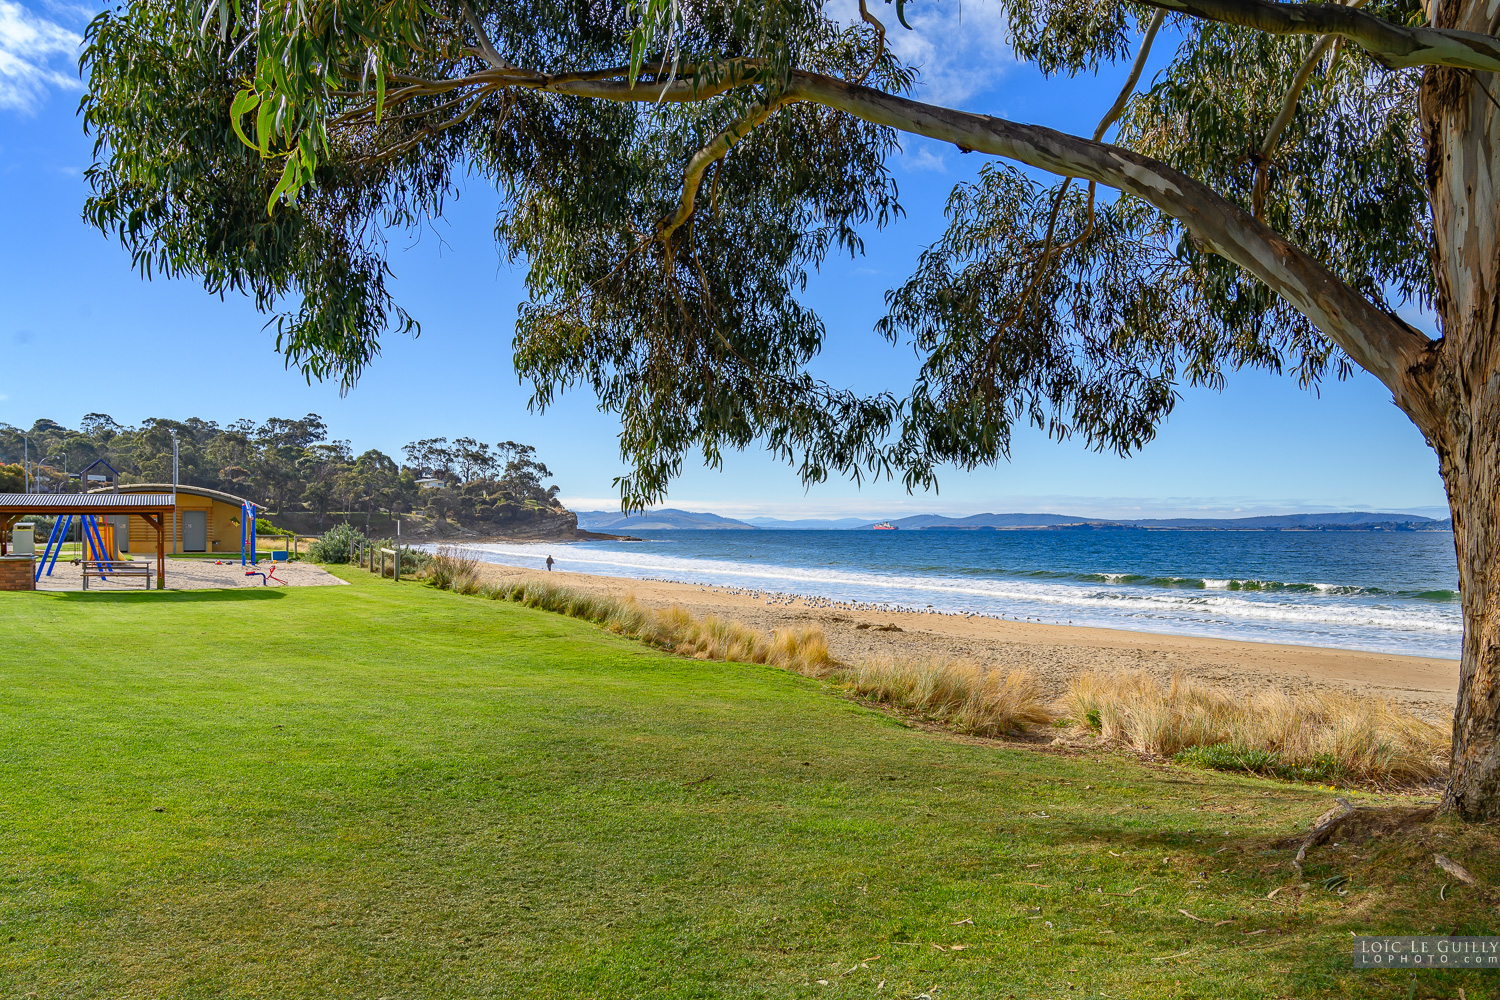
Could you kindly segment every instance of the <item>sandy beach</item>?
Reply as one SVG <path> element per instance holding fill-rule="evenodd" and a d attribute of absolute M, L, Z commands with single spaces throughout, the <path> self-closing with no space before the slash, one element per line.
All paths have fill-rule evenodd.
<path fill-rule="evenodd" d="M 967 657 L 998 666 L 1030 668 L 1056 693 L 1061 693 L 1070 677 L 1082 671 L 1141 669 L 1163 677 L 1179 672 L 1246 695 L 1272 687 L 1293 694 L 1319 689 L 1340 689 L 1395 699 L 1417 713 L 1445 726 L 1451 720 L 1458 680 L 1457 660 L 1027 622 L 938 613 L 894 612 L 828 600 L 727 587 L 598 576 L 567 572 L 543 572 L 485 563 L 481 569 L 488 579 L 547 578 L 551 583 L 634 598 L 649 607 L 681 606 L 695 613 L 725 616 L 765 631 L 792 626 L 822 628 L 834 657 L 850 662 L 881 655 Z"/>

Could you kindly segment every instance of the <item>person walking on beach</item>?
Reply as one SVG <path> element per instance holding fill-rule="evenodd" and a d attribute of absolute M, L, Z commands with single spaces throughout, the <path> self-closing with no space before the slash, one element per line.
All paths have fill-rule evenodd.
<path fill-rule="evenodd" d="M 548 571 L 551 572 L 554 564 L 554 560 L 550 554 L 546 557 L 545 563 Z"/>

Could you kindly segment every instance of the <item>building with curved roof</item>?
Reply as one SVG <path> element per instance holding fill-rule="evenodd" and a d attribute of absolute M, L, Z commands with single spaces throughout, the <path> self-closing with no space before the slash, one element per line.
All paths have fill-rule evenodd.
<path fill-rule="evenodd" d="M 177 485 L 176 490 L 176 534 L 174 539 L 169 516 L 167 526 L 166 548 L 168 552 L 241 554 L 244 507 L 252 501 L 207 487 Z M 116 538 L 126 542 L 121 551 L 155 551 L 156 532 L 139 518 L 120 516 L 114 521 Z M 119 485 L 109 491 L 121 494 L 173 494 L 171 483 L 133 483 Z"/>

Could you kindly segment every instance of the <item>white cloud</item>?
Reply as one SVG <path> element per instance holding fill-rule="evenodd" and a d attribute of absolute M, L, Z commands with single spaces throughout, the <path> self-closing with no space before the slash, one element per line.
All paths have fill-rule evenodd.
<path fill-rule="evenodd" d="M 11 0 L 0 0 L 0 109 L 31 113 L 37 109 L 51 89 L 77 90 L 80 85 L 75 73 L 70 71 L 82 39 L 77 33 Z"/>
<path fill-rule="evenodd" d="M 948 165 L 945 156 L 933 150 L 943 148 L 934 143 L 925 141 L 915 137 L 903 137 L 903 149 L 900 159 L 901 167 L 907 171 L 925 171 L 946 174 Z"/>
<path fill-rule="evenodd" d="M 888 45 L 904 62 L 920 70 L 915 96 L 923 101 L 961 108 L 965 102 L 992 89 L 1016 62 L 1003 7 L 992 0 L 915 0 L 905 5 L 905 15 L 912 28 L 907 30 L 897 19 L 895 5 L 868 0 L 868 9 L 885 24 Z M 859 20 L 857 0 L 832 0 L 826 9 L 831 17 L 850 24 Z"/>

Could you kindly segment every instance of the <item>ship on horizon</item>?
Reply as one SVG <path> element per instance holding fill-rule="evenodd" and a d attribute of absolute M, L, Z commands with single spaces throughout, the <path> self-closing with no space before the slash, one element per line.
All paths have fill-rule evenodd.
<path fill-rule="evenodd" d="M 897 526 L 888 521 L 882 521 L 872 526 L 872 530 L 884 530 L 895 531 L 900 529 Z"/>

